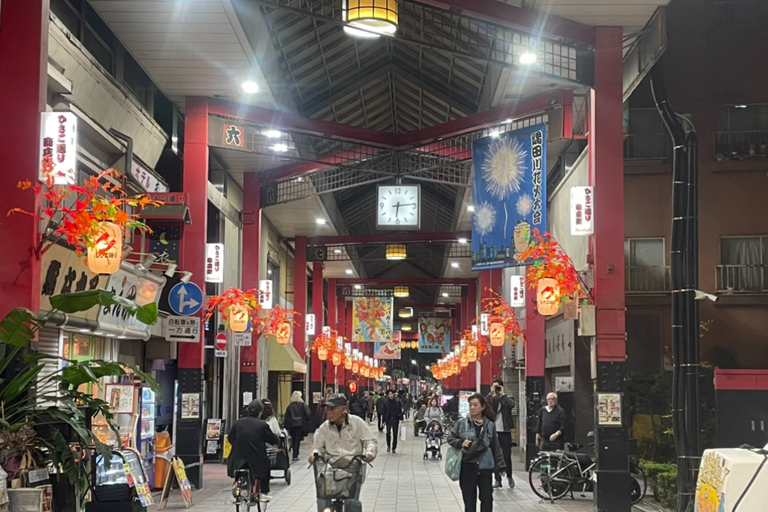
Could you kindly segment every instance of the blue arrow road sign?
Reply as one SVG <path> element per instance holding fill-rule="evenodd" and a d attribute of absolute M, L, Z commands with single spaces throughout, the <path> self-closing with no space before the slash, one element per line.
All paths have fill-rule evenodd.
<path fill-rule="evenodd" d="M 192 315 L 201 309 L 203 301 L 203 294 L 201 289 L 195 283 L 177 283 L 170 291 L 168 300 L 171 309 L 178 315 L 187 316 Z"/>

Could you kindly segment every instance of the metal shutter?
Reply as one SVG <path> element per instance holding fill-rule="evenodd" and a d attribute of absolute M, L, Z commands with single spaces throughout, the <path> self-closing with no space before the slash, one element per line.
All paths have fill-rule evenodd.
<path fill-rule="evenodd" d="M 32 344 L 32 348 L 38 352 L 47 355 L 61 357 L 61 352 L 63 332 L 57 328 L 45 327 L 38 332 L 38 340 Z M 58 370 L 62 363 L 58 361 L 47 361 L 44 365 L 43 369 L 38 376 L 38 383 L 44 380 Z M 51 386 L 47 389 L 40 389 L 38 385 L 36 394 L 38 397 L 55 390 L 55 383 L 51 383 Z M 46 403 L 38 398 L 37 403 L 41 406 L 53 405 L 52 403 Z"/>

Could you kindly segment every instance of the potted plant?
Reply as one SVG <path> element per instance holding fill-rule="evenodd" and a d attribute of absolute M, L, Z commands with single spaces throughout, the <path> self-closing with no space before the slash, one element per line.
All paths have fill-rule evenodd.
<path fill-rule="evenodd" d="M 119 440 L 117 427 L 107 402 L 80 390 L 83 384 L 99 384 L 102 378 L 124 376 L 132 373 L 150 385 L 156 393 L 160 389 L 152 377 L 130 364 L 103 360 L 76 361 L 38 353 L 30 350 L 30 343 L 36 335 L 57 312 L 70 314 L 87 310 L 97 305 L 102 307 L 117 305 L 149 326 L 157 321 L 157 305 L 153 302 L 141 307 L 133 301 L 103 290 L 92 290 L 58 295 L 50 298 L 52 310 L 43 316 L 23 308 L 12 309 L 0 322 L 0 434 L 0 465 L 13 471 L 23 457 L 31 457 L 38 467 L 53 466 L 60 477 L 65 477 L 71 485 L 83 492 L 87 489 L 87 471 L 85 465 L 79 463 L 83 451 L 91 447 L 110 461 L 112 447 L 100 442 L 89 427 L 91 416 L 99 414 L 104 417 Z M 41 373 L 46 363 L 55 364 L 57 368 L 51 372 Z M 80 447 L 73 450 L 73 441 Z"/>

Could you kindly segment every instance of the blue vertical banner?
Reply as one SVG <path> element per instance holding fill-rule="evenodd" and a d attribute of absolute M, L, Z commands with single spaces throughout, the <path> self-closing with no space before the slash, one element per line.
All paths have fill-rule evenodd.
<path fill-rule="evenodd" d="M 537 125 L 473 141 L 472 160 L 473 179 L 472 202 L 474 208 L 472 228 L 472 270 L 478 270 L 527 265 L 533 262 L 521 261 L 520 256 L 530 245 L 533 230 L 546 231 L 546 124 Z"/>

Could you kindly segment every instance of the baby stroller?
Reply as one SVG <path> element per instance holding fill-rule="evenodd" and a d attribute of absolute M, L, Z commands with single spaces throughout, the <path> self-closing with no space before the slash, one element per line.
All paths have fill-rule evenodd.
<path fill-rule="evenodd" d="M 444 431 L 441 422 L 437 420 L 431 420 L 427 426 L 425 431 L 426 435 L 425 446 L 425 450 L 423 456 L 424 460 L 428 459 L 430 453 L 432 454 L 432 458 L 442 459 L 442 455 L 441 448 Z"/>
<path fill-rule="evenodd" d="M 283 477 L 287 485 L 291 485 L 291 479 L 290 460 L 288 454 L 289 447 L 291 444 L 291 437 L 286 429 L 283 429 L 279 437 L 280 441 L 277 446 L 267 444 L 267 455 L 270 461 L 270 467 L 271 471 L 283 471 Z"/>

